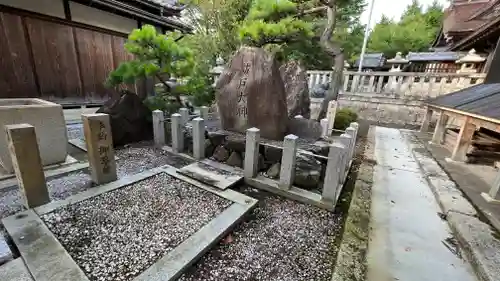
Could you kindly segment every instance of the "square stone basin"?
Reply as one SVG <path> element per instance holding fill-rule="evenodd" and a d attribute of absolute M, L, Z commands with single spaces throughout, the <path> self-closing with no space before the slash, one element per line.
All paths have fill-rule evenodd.
<path fill-rule="evenodd" d="M 21 99 L 0 99 L 0 163 L 6 172 L 11 173 L 13 172 L 12 160 L 9 151 L 5 126 L 7 125 L 25 123 L 30 124 L 35 127 L 42 163 L 45 166 L 65 162 L 67 154 L 67 136 L 62 106 L 58 104 L 35 98 L 23 98 Z"/>

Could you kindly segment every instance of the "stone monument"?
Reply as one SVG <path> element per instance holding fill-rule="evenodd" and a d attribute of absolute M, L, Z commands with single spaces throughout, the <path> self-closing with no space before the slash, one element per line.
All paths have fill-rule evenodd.
<path fill-rule="evenodd" d="M 282 140 L 286 132 L 288 116 L 287 111 L 286 93 L 279 69 L 280 65 L 273 55 L 263 49 L 251 47 L 241 47 L 236 53 L 216 83 L 216 98 L 223 129 L 236 132 L 245 133 L 247 129 L 252 127 L 259 128 L 263 138 Z"/>
<path fill-rule="evenodd" d="M 281 74 L 284 84 L 287 102 L 288 116 L 291 118 L 300 115 L 307 119 L 310 119 L 310 101 L 308 85 L 308 78 L 306 70 L 296 61 L 289 61 L 281 66 L 280 69 Z"/>

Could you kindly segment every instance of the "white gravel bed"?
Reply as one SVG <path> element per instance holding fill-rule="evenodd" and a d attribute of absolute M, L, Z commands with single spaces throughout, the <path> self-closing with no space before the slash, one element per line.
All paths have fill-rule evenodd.
<path fill-rule="evenodd" d="M 203 280 L 224 281 L 313 281 L 330 281 L 332 269 L 335 236 L 338 232 L 340 217 L 332 213 L 314 207 L 261 192 L 248 188 L 243 188 L 244 193 L 259 199 L 259 203 L 249 219 L 240 225 L 216 247 L 208 253 L 182 276 L 178 281 L 199 281 Z"/>
<path fill-rule="evenodd" d="M 41 217 L 76 262 L 92 281 L 108 281 L 131 280 L 211 220 L 229 206 L 232 202 L 163 173 L 137 183 L 57 210 Z"/>
<path fill-rule="evenodd" d="M 115 152 L 120 158 L 117 162 L 117 173 L 119 178 L 135 174 L 167 164 L 177 167 L 182 167 L 193 162 L 180 157 L 157 148 L 151 147 L 149 142 L 137 144 L 129 147 L 120 149 Z M 71 173 L 62 177 L 51 180 L 47 182 L 51 200 L 62 200 L 70 196 L 88 189 L 94 186 L 88 171 L 78 171 L 80 172 Z M 0 220 L 21 211 L 25 210 L 20 192 L 17 188 L 10 188 L 6 190 L 0 190 Z M 0 222 L 0 231 L 3 231 L 3 226 Z"/>

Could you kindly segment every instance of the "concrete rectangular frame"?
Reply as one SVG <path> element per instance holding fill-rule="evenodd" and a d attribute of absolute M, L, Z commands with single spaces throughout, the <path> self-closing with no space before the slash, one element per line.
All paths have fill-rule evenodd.
<path fill-rule="evenodd" d="M 176 280 L 190 266 L 222 238 L 249 212 L 255 207 L 258 201 L 245 195 L 229 189 L 221 190 L 199 182 L 195 180 L 177 173 L 177 169 L 168 165 L 160 167 L 114 181 L 88 190 L 60 201 L 54 201 L 48 204 L 6 218 L 2 221 L 7 231 L 13 238 L 35 281 L 64 281 L 68 280 L 77 281 L 87 281 L 88 279 L 69 255 L 56 238 L 44 224 L 39 216 L 49 213 L 59 208 L 86 200 L 100 195 L 135 183 L 161 173 L 165 173 L 233 202 L 229 207 L 143 272 L 132 280 L 137 281 L 147 280 L 151 281 L 160 280 L 165 281 Z M 50 241 L 48 249 L 40 251 L 38 243 L 26 243 L 25 237 L 20 234 L 33 230 L 33 225 L 37 226 L 36 241 Z M 62 268 L 61 274 L 53 275 L 39 266 L 42 261 L 56 261 Z M 41 252 L 33 256 L 34 251 Z"/>
<path fill-rule="evenodd" d="M 21 99 L 0 99 L 0 161 L 3 168 L 9 173 L 13 172 L 12 162 L 7 143 L 6 132 L 3 126 L 14 124 L 26 123 L 35 127 L 42 163 L 43 166 L 64 162 L 67 155 L 67 142 L 68 142 L 64 117 L 61 105 L 40 99 L 32 98 L 23 98 Z"/>

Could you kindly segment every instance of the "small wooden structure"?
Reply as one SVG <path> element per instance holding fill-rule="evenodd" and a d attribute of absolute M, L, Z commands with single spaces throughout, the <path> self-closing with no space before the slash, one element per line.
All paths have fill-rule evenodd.
<path fill-rule="evenodd" d="M 466 161 L 470 146 L 473 142 L 473 138 L 481 128 L 495 132 L 500 134 L 500 74 L 494 69 L 500 66 L 495 64 L 492 69 L 487 75 L 484 83 L 475 85 L 449 94 L 432 99 L 427 101 L 427 112 L 420 131 L 427 131 L 433 114 L 435 112 L 440 114 L 434 133 L 432 140 L 433 144 L 442 144 L 446 135 L 448 122 L 451 117 L 460 125 L 460 130 L 456 138 L 452 151 L 451 160 L 456 161 Z M 494 62 L 500 60 L 500 39 L 495 52 Z M 492 137 L 492 144 L 499 144 L 500 140 L 496 140 Z"/>

